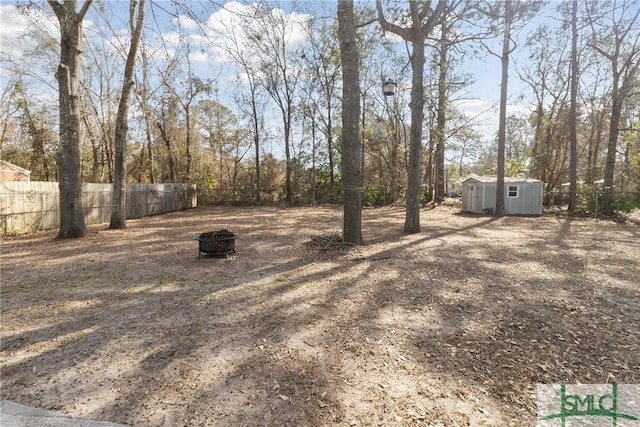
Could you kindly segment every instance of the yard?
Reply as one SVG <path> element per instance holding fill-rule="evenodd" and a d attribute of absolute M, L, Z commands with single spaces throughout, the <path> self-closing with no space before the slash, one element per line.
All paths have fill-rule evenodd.
<path fill-rule="evenodd" d="M 2 242 L 0 360 L 2 371 L 0 397 L 30 406 L 136 426 L 359 426 L 363 425 L 488 426 L 520 426 L 536 424 L 536 383 L 640 383 L 640 226 L 593 219 L 569 219 L 561 215 L 501 218 L 460 213 L 458 208 L 444 206 L 422 212 L 422 234 L 403 234 L 404 210 L 399 207 L 367 209 L 362 213 L 365 245 L 340 251 L 341 210 L 336 207 L 294 208 L 204 208 L 130 221 L 127 231 L 108 231 L 105 226 L 91 226 L 86 239 L 54 241 L 55 232 L 5 238 Z M 228 258 L 198 257 L 198 233 L 224 228 L 237 233 L 236 254 Z"/>

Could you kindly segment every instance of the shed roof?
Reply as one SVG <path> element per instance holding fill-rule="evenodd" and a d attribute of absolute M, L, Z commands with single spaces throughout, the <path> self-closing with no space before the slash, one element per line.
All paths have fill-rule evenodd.
<path fill-rule="evenodd" d="M 504 183 L 542 183 L 542 181 L 535 179 L 531 178 L 517 177 L 504 177 Z M 497 176 L 472 176 L 462 181 L 465 183 L 469 181 L 474 181 L 484 183 L 493 183 L 497 182 Z"/>

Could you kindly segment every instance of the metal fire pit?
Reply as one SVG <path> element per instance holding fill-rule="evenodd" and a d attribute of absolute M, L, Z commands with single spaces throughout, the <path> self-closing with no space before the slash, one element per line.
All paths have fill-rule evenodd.
<path fill-rule="evenodd" d="M 216 231 L 201 233 L 197 239 L 199 242 L 199 250 L 198 257 L 199 259 L 202 253 L 220 255 L 224 254 L 227 259 L 230 252 L 235 252 L 235 240 L 238 236 L 228 230 L 218 230 Z"/>

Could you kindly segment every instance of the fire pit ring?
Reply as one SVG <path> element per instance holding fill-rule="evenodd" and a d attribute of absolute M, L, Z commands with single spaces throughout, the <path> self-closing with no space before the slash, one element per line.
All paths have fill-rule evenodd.
<path fill-rule="evenodd" d="M 238 236 L 232 232 L 226 229 L 224 230 L 220 230 L 202 233 L 196 238 L 199 242 L 199 248 L 198 257 L 199 259 L 202 253 L 208 254 L 219 255 L 225 254 L 225 258 L 229 258 L 229 252 L 235 252 L 235 240 Z"/>

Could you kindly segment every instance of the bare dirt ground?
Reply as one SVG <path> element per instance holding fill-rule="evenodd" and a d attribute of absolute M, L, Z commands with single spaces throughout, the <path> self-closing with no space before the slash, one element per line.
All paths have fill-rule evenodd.
<path fill-rule="evenodd" d="M 500 218 L 459 213 L 458 208 L 444 206 L 422 212 L 422 234 L 403 234 L 404 211 L 401 207 L 368 209 L 362 215 L 366 245 L 341 251 L 332 238 L 340 234 L 341 212 L 337 207 L 293 208 L 204 208 L 130 221 L 127 231 L 112 231 L 93 225 L 84 240 L 56 241 L 54 232 L 6 238 L 2 242 L 0 361 L 2 377 L 0 397 L 30 406 L 136 426 L 402 426 L 524 426 L 536 424 L 536 383 L 640 383 L 640 226 L 593 219 L 570 219 L 557 215 Z M 236 254 L 229 259 L 209 257 L 198 259 L 198 233 L 225 228 L 237 233 Z"/>

